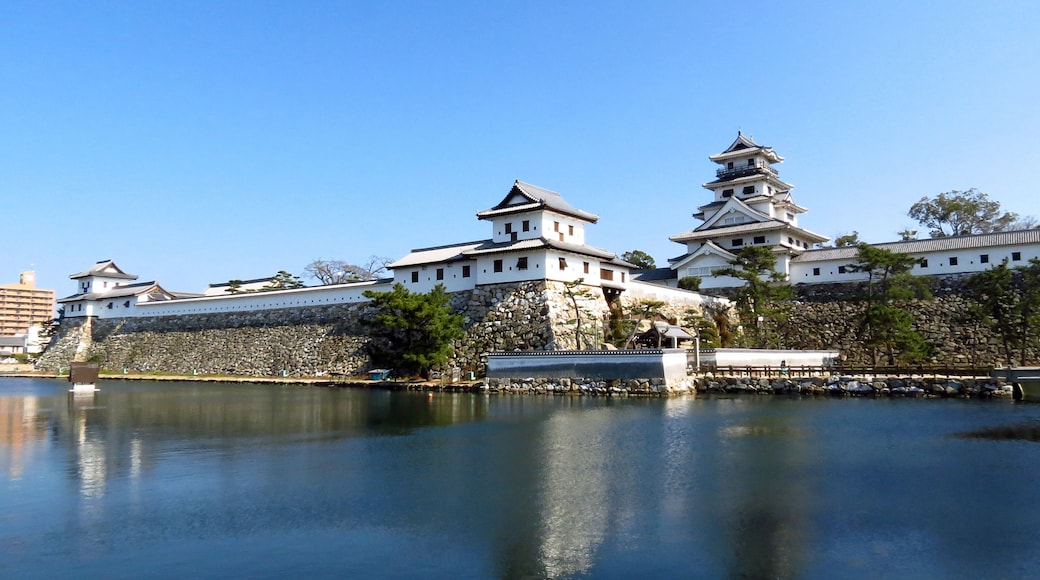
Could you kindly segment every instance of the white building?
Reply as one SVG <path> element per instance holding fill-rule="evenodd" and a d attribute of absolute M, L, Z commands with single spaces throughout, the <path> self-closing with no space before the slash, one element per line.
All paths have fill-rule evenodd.
<path fill-rule="evenodd" d="M 672 241 L 686 245 L 686 253 L 669 261 L 674 275 L 669 276 L 669 285 L 676 284 L 678 279 L 691 276 L 701 278 L 701 289 L 741 285 L 740 279 L 712 275 L 712 271 L 727 267 L 741 249 L 750 246 L 769 246 L 777 256 L 776 270 L 786 276 L 791 275 L 791 260 L 829 238 L 799 227 L 798 216 L 808 211 L 794 202 L 790 192 L 793 186 L 781 180 L 773 164 L 785 160 L 771 148 L 759 145 L 739 132 L 736 140 L 724 151 L 708 158 L 720 166 L 716 173 L 716 179 L 702 185 L 713 193 L 713 201 L 699 208 L 693 216 L 703 222 L 692 230 L 670 237 Z"/>
<path fill-rule="evenodd" d="M 738 131 L 738 137 L 724 152 L 708 157 L 721 166 L 716 173 L 716 179 L 702 186 L 713 192 L 713 201 L 701 207 L 694 217 L 703 221 L 697 228 L 669 238 L 686 246 L 686 253 L 670 260 L 670 271 L 656 271 L 639 275 L 640 280 L 674 287 L 683 276 L 701 277 L 701 289 L 723 288 L 743 285 L 738 278 L 712 275 L 715 270 L 728 267 L 740 249 L 749 246 L 770 246 L 777 257 L 776 270 L 794 284 L 862 281 L 867 278 L 865 273 L 851 271 L 849 267 L 857 258 L 856 247 L 818 248 L 827 238 L 798 226 L 798 216 L 807 210 L 795 204 L 790 193 L 793 186 L 780 180 L 774 164 L 784 160 L 771 148 L 758 145 Z M 915 257 L 920 263 L 912 269 L 912 274 L 942 276 L 978 272 L 1006 261 L 1010 266 L 1023 265 L 1031 258 L 1040 258 L 1040 229 L 882 243 L 873 246 Z"/>
<path fill-rule="evenodd" d="M 604 288 L 607 293 L 624 291 L 630 281 L 630 272 L 636 267 L 618 258 L 614 253 L 585 244 L 585 225 L 597 223 L 598 216 L 572 207 L 557 193 L 516 180 L 507 195 L 494 207 L 477 213 L 478 219 L 490 222 L 493 237 L 479 241 L 417 249 L 388 266 L 394 271 L 394 280 L 413 292 L 427 292 L 437 284 L 443 284 L 448 291 L 468 290 L 480 285 L 526 281 L 543 279 L 566 282 L 582 279 L 585 285 Z"/>
<path fill-rule="evenodd" d="M 132 316 L 137 305 L 152 302 L 160 302 L 176 299 L 176 295 L 163 289 L 155 282 L 132 283 L 138 276 L 122 271 L 112 260 L 102 260 L 83 272 L 70 275 L 70 279 L 77 280 L 78 293 L 56 301 L 63 306 L 65 317 L 109 317 Z"/>
<path fill-rule="evenodd" d="M 928 275 L 941 276 L 957 274 L 969 274 L 985 270 L 1006 261 L 1009 267 L 1024 266 L 1031 258 L 1040 258 L 1040 229 L 1032 229 L 994 233 L 881 243 L 872 246 L 909 255 L 920 260 L 910 272 L 915 275 Z M 852 271 L 847 267 L 857 260 L 857 249 L 852 247 L 818 249 L 803 253 L 793 260 L 790 281 L 795 284 L 861 281 L 867 278 L 866 273 Z"/>
<path fill-rule="evenodd" d="M 138 276 L 124 272 L 110 260 L 100 261 L 86 271 L 69 276 L 78 282 L 78 293 L 60 300 L 66 317 L 114 318 L 148 316 L 170 316 L 236 312 L 367 302 L 366 291 L 389 291 L 396 282 L 413 292 L 423 293 L 442 283 L 448 292 L 470 290 L 482 285 L 540 280 L 571 282 L 581 279 L 585 286 L 601 289 L 607 299 L 626 293 L 632 299 L 662 300 L 694 306 L 702 303 L 700 294 L 631 280 L 633 265 L 618 258 L 614 253 L 585 244 L 585 226 L 599 220 L 595 215 L 572 207 L 557 193 L 517 181 L 499 204 L 476 215 L 491 225 L 491 239 L 417 249 L 390 265 L 394 276 L 387 279 L 262 292 L 272 279 L 242 280 L 233 293 L 229 282 L 210 285 L 201 295 L 167 291 L 154 282 L 134 283 Z"/>

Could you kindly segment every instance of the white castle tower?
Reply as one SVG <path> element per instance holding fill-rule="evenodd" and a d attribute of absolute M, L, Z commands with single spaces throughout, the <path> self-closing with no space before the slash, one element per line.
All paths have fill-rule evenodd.
<path fill-rule="evenodd" d="M 789 277 L 791 259 L 819 243 L 827 241 L 827 237 L 798 227 L 798 216 L 808 210 L 795 204 L 790 193 L 793 185 L 782 181 L 773 165 L 785 160 L 771 148 L 759 145 L 738 131 L 737 139 L 724 151 L 708 158 L 721 166 L 716 170 L 716 179 L 702 185 L 713 193 L 713 201 L 699 208 L 693 216 L 703 221 L 695 229 L 670 237 L 672 241 L 686 245 L 686 254 L 668 261 L 677 279 L 692 276 L 702 278 L 701 289 L 742 285 L 740 279 L 713 275 L 713 271 L 728 266 L 742 248 L 749 246 L 770 246 L 777 257 L 776 270 Z"/>

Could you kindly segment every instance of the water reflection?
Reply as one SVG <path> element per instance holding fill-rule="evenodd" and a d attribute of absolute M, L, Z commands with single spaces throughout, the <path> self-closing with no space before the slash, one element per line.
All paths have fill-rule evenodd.
<path fill-rule="evenodd" d="M 1003 440 L 1018 440 L 1040 442 L 1040 420 L 1010 425 L 1002 425 L 994 426 L 972 431 L 957 433 L 956 436 L 961 438 L 976 439 Z"/>
<path fill-rule="evenodd" d="M 988 441 L 991 425 L 1040 426 L 1040 406 L 945 406 L 940 403 L 856 401 L 821 402 L 744 398 L 611 399 L 328 390 L 318 388 L 184 384 L 117 383 L 89 397 L 67 397 L 64 386 L 38 385 L 22 393 L 0 391 L 0 456 L 6 477 L 0 484 L 0 576 L 135 576 L 143 570 L 163 570 L 163 575 L 357 577 L 747 577 L 948 576 L 960 569 L 1003 577 L 1040 569 L 1040 552 L 1031 546 L 1029 532 L 1040 525 L 1040 514 L 1028 504 L 1029 483 L 1040 481 L 1040 447 Z M 985 493 L 977 493 L 979 473 L 986 473 Z M 986 550 L 962 551 L 967 544 L 986 546 Z"/>

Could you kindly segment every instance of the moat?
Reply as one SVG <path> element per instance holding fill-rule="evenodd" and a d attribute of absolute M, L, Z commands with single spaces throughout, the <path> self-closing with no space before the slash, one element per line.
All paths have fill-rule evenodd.
<path fill-rule="evenodd" d="M 61 380 L 0 378 L 0 575 L 6 577 L 377 577 L 390 578 L 603 577 L 779 577 L 783 578 L 976 577 L 1024 578 L 1040 576 L 1039 507 L 1032 501 L 1040 483 L 1040 405 L 1000 400 L 721 396 L 661 398 L 543 397 L 184 382 L 102 381 L 96 395 L 72 397 Z"/>

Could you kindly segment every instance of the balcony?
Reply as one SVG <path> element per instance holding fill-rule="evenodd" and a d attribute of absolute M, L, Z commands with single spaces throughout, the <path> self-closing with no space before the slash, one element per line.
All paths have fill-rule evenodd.
<path fill-rule="evenodd" d="M 722 179 L 740 177 L 763 172 L 759 170 L 764 170 L 778 177 L 778 172 L 769 164 L 762 161 L 756 161 L 754 165 L 746 165 L 736 166 L 732 168 L 719 168 L 716 173 L 717 178 Z"/>

